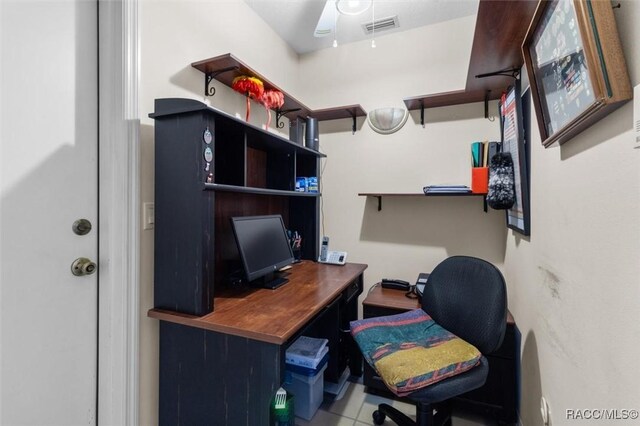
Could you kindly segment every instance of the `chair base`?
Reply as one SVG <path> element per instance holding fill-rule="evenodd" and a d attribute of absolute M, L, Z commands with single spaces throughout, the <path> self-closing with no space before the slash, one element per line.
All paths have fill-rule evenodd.
<path fill-rule="evenodd" d="M 436 409 L 437 413 L 433 415 L 434 407 L 432 404 L 422 403 L 418 403 L 416 415 L 417 420 L 414 421 L 403 413 L 391 406 L 383 403 L 378 406 L 378 410 L 374 411 L 372 415 L 374 424 L 378 425 L 382 425 L 387 417 L 398 426 L 451 426 L 451 405 L 447 401 L 437 405 Z"/>

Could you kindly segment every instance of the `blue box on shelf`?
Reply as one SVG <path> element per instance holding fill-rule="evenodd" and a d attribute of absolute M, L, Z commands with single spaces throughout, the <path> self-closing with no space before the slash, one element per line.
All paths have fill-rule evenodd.
<path fill-rule="evenodd" d="M 298 177 L 297 179 L 296 177 L 295 190 L 297 192 L 307 192 L 308 188 L 308 182 L 306 177 Z"/>

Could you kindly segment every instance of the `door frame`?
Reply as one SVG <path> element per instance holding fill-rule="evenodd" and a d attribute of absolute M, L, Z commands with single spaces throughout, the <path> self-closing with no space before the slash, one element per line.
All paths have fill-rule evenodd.
<path fill-rule="evenodd" d="M 138 0 L 95 0 L 98 4 L 99 111 L 99 226 L 98 359 L 97 414 L 98 424 L 138 425 L 139 421 L 139 323 L 140 203 L 139 198 L 140 166 L 138 93 L 139 89 L 138 40 Z"/>

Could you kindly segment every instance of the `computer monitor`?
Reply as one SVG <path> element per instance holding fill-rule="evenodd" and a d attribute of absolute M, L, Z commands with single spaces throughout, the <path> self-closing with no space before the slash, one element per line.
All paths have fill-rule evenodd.
<path fill-rule="evenodd" d="M 276 275 L 279 269 L 294 262 L 294 258 L 282 217 L 278 215 L 270 215 L 268 216 L 254 216 L 232 217 L 231 222 L 234 235 L 247 280 L 252 284 L 267 288 L 276 288 L 289 281 L 283 277 Z"/>

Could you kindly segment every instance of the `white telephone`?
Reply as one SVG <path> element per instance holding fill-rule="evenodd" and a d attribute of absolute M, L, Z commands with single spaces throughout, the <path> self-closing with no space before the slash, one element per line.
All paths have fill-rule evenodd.
<path fill-rule="evenodd" d="M 324 236 L 322 240 L 321 250 L 320 255 L 318 262 L 322 263 L 340 265 L 345 265 L 347 257 L 347 252 L 339 251 L 329 251 L 328 248 L 329 241 L 329 237 Z"/>

